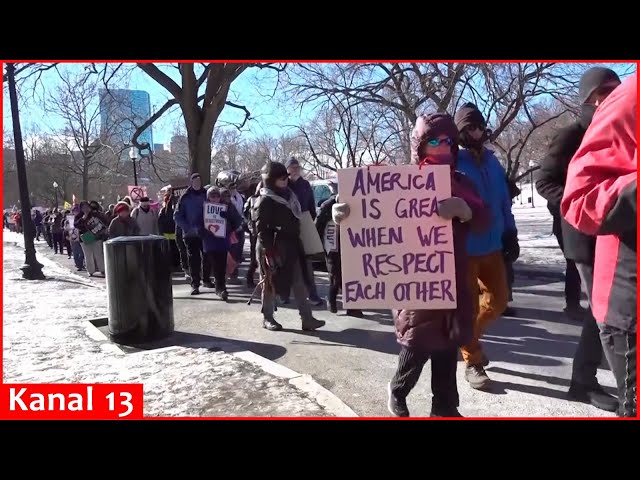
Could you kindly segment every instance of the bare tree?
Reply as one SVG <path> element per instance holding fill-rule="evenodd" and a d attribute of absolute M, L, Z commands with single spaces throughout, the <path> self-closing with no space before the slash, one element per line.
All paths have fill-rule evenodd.
<path fill-rule="evenodd" d="M 77 175 L 81 178 L 81 193 L 83 198 L 89 198 L 91 180 L 99 180 L 109 171 L 118 169 L 120 156 L 125 146 L 121 145 L 114 148 L 104 143 L 101 139 L 100 106 L 98 100 L 98 86 L 97 79 L 83 74 L 73 74 L 66 71 L 57 70 L 61 84 L 49 97 L 46 108 L 47 112 L 57 115 L 64 121 L 64 126 L 57 136 L 58 144 L 68 153 L 70 160 L 68 167 L 70 173 Z M 111 128 L 117 128 L 118 124 L 114 124 Z"/>
<path fill-rule="evenodd" d="M 270 64 L 257 64 L 217 63 L 201 64 L 200 72 L 196 73 L 196 65 L 192 63 L 180 63 L 172 66 L 180 77 L 180 84 L 154 63 L 138 63 L 138 67 L 167 91 L 172 97 L 146 121 L 138 127 L 132 139 L 132 144 L 141 149 L 150 149 L 150 146 L 139 142 L 140 135 L 169 109 L 175 105 L 179 106 L 183 114 L 188 140 L 191 171 L 200 173 L 205 183 L 210 183 L 212 140 L 213 132 L 217 121 L 225 106 L 241 109 L 245 114 L 244 121 L 237 127 L 241 129 L 250 117 L 250 112 L 245 106 L 227 100 L 232 83 L 249 67 L 269 68 L 280 72 L 285 68 Z"/>

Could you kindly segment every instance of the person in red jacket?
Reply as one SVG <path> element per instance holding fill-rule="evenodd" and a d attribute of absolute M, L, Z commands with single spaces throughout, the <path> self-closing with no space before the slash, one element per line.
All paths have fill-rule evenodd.
<path fill-rule="evenodd" d="M 561 213 L 568 223 L 587 235 L 597 235 L 592 293 L 592 305 L 593 315 L 599 323 L 600 335 L 605 355 L 616 379 L 620 405 L 618 416 L 636 417 L 637 289 L 637 138 L 637 75 L 628 78 L 597 108 L 594 118 L 568 168 L 567 181 L 561 205 Z"/>

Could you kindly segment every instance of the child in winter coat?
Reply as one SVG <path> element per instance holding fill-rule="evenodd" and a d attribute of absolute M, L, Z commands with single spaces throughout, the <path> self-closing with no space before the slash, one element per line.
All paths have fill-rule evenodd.
<path fill-rule="evenodd" d="M 412 160 L 415 165 L 451 165 L 452 197 L 439 202 L 438 216 L 452 221 L 456 282 L 457 308 L 453 310 L 422 310 L 402 309 L 393 312 L 397 339 L 402 346 L 397 370 L 388 388 L 388 409 L 392 415 L 402 417 L 410 416 L 405 399 L 416 384 L 427 361 L 431 358 L 432 374 L 431 383 L 433 398 L 431 409 L 431 417 L 462 417 L 457 409 L 459 402 L 456 380 L 457 360 L 457 349 L 471 338 L 473 321 L 472 295 L 467 278 L 468 274 L 468 258 L 465 250 L 468 232 L 481 230 L 488 225 L 488 212 L 469 180 L 455 169 L 458 131 L 451 116 L 440 113 L 419 117 L 412 133 L 411 144 Z M 339 224 L 349 213 L 348 205 L 338 203 L 333 208 L 333 219 Z"/>
<path fill-rule="evenodd" d="M 209 230 L 203 229 L 203 246 L 204 254 L 207 256 L 213 272 L 216 294 L 221 297 L 226 302 L 228 298 L 228 293 L 226 289 L 227 258 L 231 247 L 231 242 L 230 237 L 242 224 L 242 217 L 231 201 L 231 195 L 229 190 L 216 187 L 210 187 L 207 191 L 207 202 L 226 205 L 227 209 L 220 214 L 226 221 L 226 232 L 224 238 L 219 237 Z"/>

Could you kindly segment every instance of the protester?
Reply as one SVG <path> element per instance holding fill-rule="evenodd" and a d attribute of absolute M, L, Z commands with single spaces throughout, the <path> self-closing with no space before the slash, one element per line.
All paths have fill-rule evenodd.
<path fill-rule="evenodd" d="M 36 231 L 36 241 L 40 241 L 40 237 L 43 233 L 43 218 L 42 214 L 39 210 L 35 209 L 34 210 L 34 216 L 33 218 L 34 224 Z"/>
<path fill-rule="evenodd" d="M 306 179 L 302 178 L 302 169 L 298 161 L 295 157 L 291 157 L 286 163 L 287 171 L 289 175 L 289 187 L 296 195 L 301 206 L 301 212 L 309 212 L 313 221 L 316 217 L 316 210 L 315 199 L 311 185 Z M 305 274 L 305 283 L 309 292 L 309 300 L 315 306 L 320 306 L 324 303 L 317 293 L 317 288 L 315 281 L 313 266 L 312 262 L 310 258 L 305 258 L 306 265 Z M 283 301 L 287 302 L 289 295 L 283 296 Z"/>
<path fill-rule="evenodd" d="M 77 271 L 84 271 L 84 254 L 80 240 L 80 232 L 74 225 L 70 229 L 69 234 L 69 238 L 71 246 L 72 254 Z M 78 213 L 80 213 L 80 208 L 78 205 L 74 205 L 70 213 L 74 216 L 74 220 Z"/>
<path fill-rule="evenodd" d="M 180 271 L 182 267 L 180 253 L 176 239 L 176 226 L 174 218 L 174 199 L 170 187 L 164 194 L 162 207 L 159 213 L 158 220 L 158 226 L 159 234 L 165 238 L 170 242 L 172 269 L 174 271 Z M 185 267 L 187 264 L 187 260 L 185 259 Z M 186 257 L 186 246 L 185 249 L 185 257 Z"/>
<path fill-rule="evenodd" d="M 328 301 L 331 313 L 337 313 L 337 296 L 342 287 L 342 271 L 340 251 L 339 229 L 336 228 L 335 233 L 336 237 L 334 250 L 326 251 L 326 263 L 330 281 Z M 322 239 L 326 249 L 325 233 L 327 228 L 327 225 L 331 223 L 335 224 L 332 219 L 332 207 L 337 201 L 337 195 L 334 194 L 322 204 L 320 211 L 316 219 L 316 225 L 320 238 Z M 346 309 L 346 315 L 360 318 L 364 315 L 361 310 L 353 309 Z"/>
<path fill-rule="evenodd" d="M 53 214 L 53 209 L 48 209 L 43 216 L 43 223 L 44 237 L 46 242 L 50 249 L 53 249 L 53 238 L 51 234 L 51 218 Z"/>
<path fill-rule="evenodd" d="M 67 250 L 67 255 L 70 260 L 72 256 L 72 250 L 70 238 L 71 228 L 68 218 L 71 213 L 70 210 L 66 210 L 61 213 L 62 219 L 62 234 L 63 236 L 62 241 L 63 245 Z"/>
<path fill-rule="evenodd" d="M 130 206 L 125 202 L 119 201 L 114 208 L 115 217 L 111 222 L 109 226 L 108 233 L 110 239 L 125 236 L 134 236 L 141 235 L 139 223 L 130 216 Z"/>
<path fill-rule="evenodd" d="M 212 267 L 215 284 L 215 290 L 217 295 L 221 297 L 226 302 L 228 298 L 228 293 L 226 288 L 227 260 L 231 247 L 231 236 L 237 231 L 238 225 L 242 225 L 242 218 L 232 202 L 230 191 L 216 187 L 210 187 L 207 191 L 207 201 L 213 203 L 227 205 L 227 212 L 221 212 L 221 217 L 226 218 L 226 234 L 224 238 L 218 237 L 211 232 L 205 229 L 203 231 L 203 244 L 204 252 L 208 259 L 208 264 Z"/>
<path fill-rule="evenodd" d="M 159 234 L 157 213 L 151 209 L 149 199 L 148 197 L 142 197 L 138 206 L 133 209 L 131 213 L 131 218 L 137 222 L 140 230 L 140 235 L 146 236 L 147 235 L 157 235 Z"/>
<path fill-rule="evenodd" d="M 470 290 L 468 281 L 470 262 L 466 252 L 467 234 L 472 231 L 480 232 L 489 226 L 488 211 L 469 180 L 455 168 L 458 134 L 456 126 L 450 115 L 439 113 L 419 117 L 411 137 L 412 163 L 420 165 L 451 165 L 452 197 L 439 202 L 438 216 L 452 221 L 455 264 L 457 309 L 453 310 L 424 310 L 402 309 L 393 312 L 397 339 L 402 347 L 396 372 L 389 386 L 388 410 L 395 416 L 406 417 L 410 415 L 406 402 L 407 396 L 415 386 L 427 361 L 431 359 L 432 376 L 431 383 L 433 398 L 431 412 L 431 417 L 462 417 L 457 409 L 459 401 L 456 379 L 458 347 L 469 343 L 473 335 L 474 306 L 477 288 Z M 334 220 L 339 224 L 348 213 L 348 206 L 343 203 L 333 206 Z"/>
<path fill-rule="evenodd" d="M 83 200 L 80 204 L 80 211 L 76 216 L 73 223 L 79 232 L 85 259 L 86 267 L 90 277 L 99 271 L 103 276 L 105 272 L 103 246 L 103 242 L 108 239 L 108 219 L 99 210 L 99 205 L 96 201 L 89 202 Z"/>
<path fill-rule="evenodd" d="M 596 236 L 583 234 L 561 217 L 560 206 L 567 179 L 567 173 L 571 159 L 578 149 L 593 118 L 594 111 L 620 83 L 618 75 L 610 69 L 595 67 L 584 73 L 580 80 L 579 93 L 582 106 L 581 116 L 577 121 L 558 131 L 551 141 L 547 154 L 542 162 L 536 185 L 538 191 L 547 201 L 548 208 L 553 217 L 553 230 L 566 260 L 567 267 L 565 281 L 566 314 L 571 318 L 580 320 L 583 324 L 581 336 L 574 356 L 572 378 L 569 393 L 569 399 L 585 402 L 607 411 L 615 411 L 618 405 L 616 399 L 607 394 L 599 384 L 596 375 L 602 360 L 603 351 L 597 324 L 591 312 L 585 312 L 580 305 L 581 289 L 581 280 L 591 305 Z"/>
<path fill-rule="evenodd" d="M 325 322 L 314 318 L 308 301 L 303 272 L 307 267 L 304 257 L 304 251 L 300 237 L 300 218 L 302 214 L 300 204 L 296 196 L 288 186 L 288 171 L 282 163 L 270 162 L 263 167 L 264 186 L 256 203 L 257 215 L 256 227 L 258 238 L 257 252 L 259 259 L 261 279 L 266 282 L 262 289 L 262 301 L 263 327 L 273 331 L 282 329 L 282 325 L 275 321 L 273 314 L 275 309 L 275 294 L 286 295 L 292 290 L 302 322 L 302 329 L 306 331 L 314 330 L 325 325 Z"/>
<path fill-rule="evenodd" d="M 505 245 L 503 245 L 503 255 L 505 263 L 508 286 L 508 301 L 513 302 L 513 285 L 515 281 L 515 276 L 513 264 L 515 260 L 511 261 L 513 257 L 518 258 L 519 254 L 519 245 L 516 243 L 509 246 L 518 250 L 514 251 L 505 250 Z M 520 195 L 521 191 L 516 184 L 516 182 L 510 179 L 507 174 L 506 179 L 510 196 L 513 204 L 513 199 Z M 506 316 L 514 316 L 516 313 L 514 309 L 508 306 L 502 314 Z"/>
<path fill-rule="evenodd" d="M 637 417 L 637 407 L 637 212 L 637 74 L 628 78 L 598 106 L 580 146 L 569 165 L 561 206 L 561 213 L 567 222 L 583 234 L 597 236 L 594 261 L 593 284 L 590 289 L 593 315 L 598 322 L 604 352 L 617 383 L 619 400 L 618 415 L 622 417 Z"/>
<path fill-rule="evenodd" d="M 589 314 L 580 306 L 581 292 L 581 277 L 592 275 L 593 258 L 595 247 L 595 237 L 586 236 L 574 229 L 563 220 L 560 214 L 560 203 L 565 185 L 568 163 L 577 150 L 592 119 L 595 109 L 620 82 L 618 75 L 610 69 L 595 66 L 583 74 L 580 81 L 579 93 L 582 110 L 579 120 L 564 128 L 560 129 L 552 139 L 548 148 L 548 152 L 542 162 L 536 183 L 537 192 L 547 200 L 547 207 L 553 218 L 553 232 L 566 259 L 565 292 L 565 312 L 569 318 L 581 321 Z M 594 324 L 590 329 L 593 337 L 597 331 Z M 587 277 L 586 283 L 591 283 Z M 576 264 L 582 265 L 579 269 Z M 592 363 L 596 361 L 595 355 Z"/>
<path fill-rule="evenodd" d="M 230 171 L 221 172 L 216 180 L 216 183 L 220 189 L 228 189 L 231 196 L 231 202 L 238 213 L 243 212 L 244 198 L 237 190 L 237 186 L 240 179 L 240 172 L 232 170 Z M 234 230 L 237 240 L 231 247 L 232 256 L 236 263 L 234 270 L 230 273 L 230 280 L 236 282 L 238 279 L 239 266 L 243 261 L 244 246 L 245 242 L 244 223 L 243 222 Z"/>
<path fill-rule="evenodd" d="M 50 218 L 51 231 L 54 253 L 57 254 L 64 254 L 63 235 L 63 227 L 64 217 L 62 213 L 56 208 Z"/>
<path fill-rule="evenodd" d="M 187 249 L 192 290 L 190 295 L 198 295 L 201 280 L 205 288 L 214 288 L 210 275 L 211 269 L 207 257 L 203 254 L 202 235 L 204 228 L 204 205 L 206 198 L 206 192 L 202 187 L 202 181 L 199 173 L 192 173 L 190 181 L 190 186 L 180 198 L 176 207 L 175 216 L 176 223 L 184 233 L 184 239 Z"/>
<path fill-rule="evenodd" d="M 250 237 L 250 264 L 246 276 L 246 284 L 248 288 L 255 288 L 254 278 L 256 270 L 258 266 L 256 255 L 257 233 L 256 229 L 257 211 L 255 204 L 260 195 L 260 191 L 262 187 L 262 181 L 257 186 L 254 194 L 249 197 L 245 203 L 243 213 Z"/>
<path fill-rule="evenodd" d="M 505 176 L 505 171 L 493 152 L 484 146 L 489 137 L 484 117 L 474 104 L 467 103 L 455 114 L 455 122 L 460 133 L 459 141 L 461 148 L 457 156 L 457 168 L 471 180 L 484 203 L 490 210 L 491 224 L 488 230 L 481 233 L 470 233 L 467 242 L 467 252 L 470 256 L 469 265 L 469 280 L 472 291 L 479 291 L 479 295 L 473 305 L 475 317 L 474 334 L 472 340 L 461 348 L 463 358 L 466 363 L 465 378 L 473 389 L 484 389 L 490 385 L 490 380 L 485 371 L 489 361 L 483 351 L 479 340 L 486 328 L 504 312 L 508 304 L 508 294 L 509 290 L 503 251 L 509 252 L 511 263 L 516 261 L 519 250 L 516 225 L 511 209 L 512 205 Z"/>

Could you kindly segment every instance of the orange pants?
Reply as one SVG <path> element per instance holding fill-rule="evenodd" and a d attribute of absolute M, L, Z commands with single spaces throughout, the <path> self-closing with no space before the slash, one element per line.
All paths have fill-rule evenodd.
<path fill-rule="evenodd" d="M 469 257 L 468 277 L 470 292 L 477 292 L 479 295 L 472 295 L 474 318 L 475 318 L 473 339 L 470 343 L 461 347 L 463 359 L 468 365 L 475 365 L 481 363 L 483 358 L 482 348 L 479 340 L 489 324 L 501 316 L 507 306 L 509 291 L 504 260 L 501 252 L 496 252 L 483 256 Z"/>

